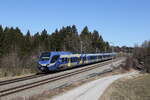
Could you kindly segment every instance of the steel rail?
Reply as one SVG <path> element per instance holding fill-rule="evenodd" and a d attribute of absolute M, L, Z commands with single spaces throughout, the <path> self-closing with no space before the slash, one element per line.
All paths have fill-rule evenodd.
<path fill-rule="evenodd" d="M 110 61 L 108 62 L 99 63 L 98 65 L 93 64 L 95 65 L 90 65 L 90 67 L 85 67 L 82 69 L 72 72 L 67 73 L 60 75 L 59 75 L 49 78 L 34 82 L 23 85 L 18 86 L 10 88 L 5 90 L 1 90 L 0 93 L 0 97 L 12 94 L 18 92 L 28 89 L 42 85 L 46 84 L 50 82 L 53 82 L 58 80 L 63 79 L 67 77 L 68 77 L 81 73 L 92 70 L 93 69 L 106 65 L 112 62 Z"/>
<path fill-rule="evenodd" d="M 45 74 L 35 74 L 37 75 L 32 75 L 18 78 L 8 80 L 2 81 L 0 81 L 0 86 L 9 84 L 13 83 L 27 80 L 40 77 L 45 76 Z"/>

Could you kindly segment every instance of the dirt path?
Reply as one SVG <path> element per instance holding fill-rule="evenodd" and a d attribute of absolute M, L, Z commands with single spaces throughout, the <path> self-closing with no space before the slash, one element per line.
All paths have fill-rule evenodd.
<path fill-rule="evenodd" d="M 133 75 L 138 74 L 138 72 L 129 72 L 129 73 L 117 75 L 110 76 L 99 79 L 85 84 L 79 87 L 69 91 L 63 94 L 61 94 L 51 99 L 53 100 L 98 100 L 101 95 L 102 95 L 105 90 L 111 83 L 120 78 Z"/>

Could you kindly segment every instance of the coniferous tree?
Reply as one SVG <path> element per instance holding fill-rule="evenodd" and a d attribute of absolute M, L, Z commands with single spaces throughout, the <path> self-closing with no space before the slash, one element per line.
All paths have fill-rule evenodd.
<path fill-rule="evenodd" d="M 40 44 L 43 49 L 46 50 L 48 49 L 50 45 L 49 44 L 48 38 L 48 34 L 46 29 L 44 29 L 41 33 L 41 39 L 40 43 L 42 44 Z"/>
<path fill-rule="evenodd" d="M 3 29 L 3 28 L 0 24 L 0 58 L 3 54 L 3 48 L 2 48 L 4 36 Z"/>
<path fill-rule="evenodd" d="M 4 56 L 5 62 L 4 60 L 1 61 L 9 64 L 11 64 L 13 63 L 8 61 L 13 61 L 14 66 L 20 66 L 26 68 L 33 65 L 36 66 L 34 61 L 38 60 L 37 59 L 37 54 L 38 56 L 41 52 L 48 51 L 68 51 L 76 53 L 86 53 L 93 53 L 100 52 L 109 51 L 110 47 L 108 42 L 104 41 L 102 37 L 99 33 L 99 32 L 95 30 L 92 32 L 90 32 L 87 26 L 84 27 L 81 33 L 78 33 L 78 31 L 75 25 L 63 27 L 60 29 L 58 30 L 57 28 L 52 34 L 48 34 L 47 30 L 45 29 L 41 32 L 39 33 L 38 31 L 36 34 L 32 35 L 29 30 L 28 30 L 26 34 L 21 32 L 21 31 L 17 26 L 16 28 L 10 27 L 11 28 L 7 27 L 3 28 L 0 24 L 0 59 L 3 59 Z M 17 59 L 16 61 L 14 60 L 6 60 L 10 58 L 11 59 Z M 125 48 L 123 49 L 127 49 L 129 48 Z M 10 67 L 8 64 L 8 68 Z M 13 53 L 13 57 L 12 55 Z"/>
<path fill-rule="evenodd" d="M 51 45 L 52 51 L 61 51 L 62 50 L 61 47 L 62 41 L 63 37 L 62 39 L 60 34 L 62 33 L 56 29 L 54 33 L 52 33 L 51 38 Z"/>
<path fill-rule="evenodd" d="M 92 36 L 90 32 L 89 31 L 88 27 L 87 26 L 85 27 L 84 28 L 80 35 L 80 42 L 82 42 L 81 46 L 82 44 L 82 52 L 84 53 L 88 53 L 89 52 L 90 54 L 92 47 L 91 49 L 92 43 Z"/>
<path fill-rule="evenodd" d="M 93 34 L 92 41 L 93 52 L 99 52 L 100 50 L 100 42 L 101 42 L 99 38 L 99 34 L 98 31 L 94 30 L 92 36 Z"/>
<path fill-rule="evenodd" d="M 64 44 L 65 48 L 67 51 L 78 52 L 79 50 L 79 44 L 78 43 L 79 39 L 77 30 L 75 25 L 71 26 L 73 27 L 67 27 L 66 30 L 66 35 L 64 39 Z"/>
<path fill-rule="evenodd" d="M 26 34 L 24 40 L 25 38 L 24 43 L 24 53 L 26 54 L 27 53 L 31 53 L 32 49 L 31 51 L 32 45 L 32 40 L 30 31 L 28 30 Z"/>

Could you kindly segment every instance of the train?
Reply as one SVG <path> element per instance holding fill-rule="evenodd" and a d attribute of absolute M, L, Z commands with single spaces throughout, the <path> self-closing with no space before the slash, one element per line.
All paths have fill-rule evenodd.
<path fill-rule="evenodd" d="M 71 68 L 78 67 L 78 66 L 90 64 L 95 63 L 102 61 L 104 61 L 112 59 L 116 56 L 116 53 L 103 53 L 87 54 L 75 54 L 71 52 L 66 52 L 64 51 L 58 52 L 54 51 L 56 52 L 45 52 L 41 53 L 41 54 L 38 61 L 38 69 L 43 72 L 46 72 L 59 71 Z"/>

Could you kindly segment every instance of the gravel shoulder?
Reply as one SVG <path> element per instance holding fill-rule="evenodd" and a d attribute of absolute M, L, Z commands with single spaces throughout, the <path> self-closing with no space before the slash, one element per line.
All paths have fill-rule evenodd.
<path fill-rule="evenodd" d="M 117 75 L 109 76 L 96 80 L 90 82 L 82 85 L 74 89 L 67 92 L 54 97 L 49 100 L 98 100 L 101 95 L 102 95 L 105 90 L 111 83 L 120 78 L 128 76 L 137 74 L 137 72 L 127 72 L 129 73 L 121 74 Z"/>

